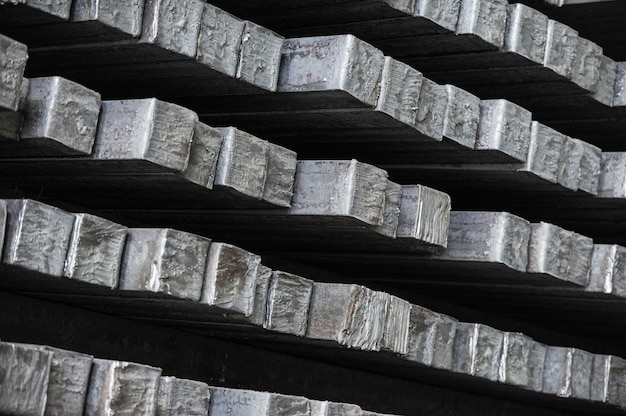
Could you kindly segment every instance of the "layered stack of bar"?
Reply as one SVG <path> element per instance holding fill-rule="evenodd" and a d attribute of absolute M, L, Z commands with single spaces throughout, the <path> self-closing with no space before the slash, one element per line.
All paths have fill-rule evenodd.
<path fill-rule="evenodd" d="M 623 134 L 626 74 L 614 28 L 583 25 L 573 6 L 499 0 L 249 0 L 240 2 L 191 0 L 0 0 L 0 303 L 4 312 L 0 330 L 0 414 L 61 414 L 370 415 L 362 407 L 386 414 L 521 415 L 618 414 L 626 411 L 626 337 L 619 331 L 626 313 L 626 149 L 616 138 Z M 586 13 L 601 20 L 603 10 L 620 10 L 615 1 L 584 5 Z"/>

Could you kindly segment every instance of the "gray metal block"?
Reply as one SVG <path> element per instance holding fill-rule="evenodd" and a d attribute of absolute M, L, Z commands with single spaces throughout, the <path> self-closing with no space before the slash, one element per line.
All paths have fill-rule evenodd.
<path fill-rule="evenodd" d="M 196 114 L 190 110 L 179 106 L 154 99 L 103 101 L 102 108 L 96 139 L 91 158 L 105 160 L 146 160 L 164 168 L 180 172 L 187 166 L 194 129 L 198 119 Z"/>
<path fill-rule="evenodd" d="M 282 395 L 273 393 L 224 388 L 210 387 L 211 399 L 209 415 L 220 415 L 231 414 L 239 416 L 268 416 L 279 415 L 310 416 L 310 411 L 309 400 L 303 397 Z"/>
<path fill-rule="evenodd" d="M 392 295 L 386 294 L 386 303 L 385 320 L 382 340 L 381 345 L 381 349 L 393 352 L 399 354 L 406 354 L 408 351 L 408 335 L 411 304 L 407 301 Z"/>
<path fill-rule="evenodd" d="M 362 416 L 362 411 L 360 407 L 352 404 L 336 403 L 325 401 L 310 400 L 310 416 Z"/>
<path fill-rule="evenodd" d="M 618 245 L 594 244 L 589 271 L 589 282 L 585 289 L 586 291 L 611 294 L 621 297 L 626 297 L 626 248 Z"/>
<path fill-rule="evenodd" d="M 621 62 L 616 62 L 616 80 L 614 88 L 614 96 L 612 105 L 616 107 L 621 106 L 626 106 L 626 61 Z"/>
<path fill-rule="evenodd" d="M 388 237 L 395 238 L 397 233 L 400 211 L 400 206 L 402 195 L 402 186 L 391 181 L 387 181 L 387 186 L 385 190 L 385 201 L 381 223 L 377 226 L 372 227 L 373 230 L 380 234 Z"/>
<path fill-rule="evenodd" d="M 574 348 L 548 346 L 545 361 L 543 386 L 542 393 L 554 394 L 560 397 L 571 397 L 588 400 L 590 396 L 593 354 Z"/>
<path fill-rule="evenodd" d="M 180 174 L 182 177 L 194 183 L 212 190 L 216 172 L 218 160 L 223 140 L 221 131 L 198 121 L 195 126 L 190 148 L 189 159 L 186 167 Z"/>
<path fill-rule="evenodd" d="M 26 78 L 22 78 L 22 82 L 20 90 L 20 94 L 17 107 L 17 111 L 0 111 L 0 143 L 4 141 L 17 142 L 20 137 L 26 105 L 26 101 L 30 87 L 30 80 Z"/>
<path fill-rule="evenodd" d="M 561 228 L 555 225 L 543 222 L 531 224 L 531 234 L 529 243 L 528 258 L 528 271 L 534 273 L 545 273 L 562 280 L 568 280 L 572 246 L 573 232 Z"/>
<path fill-rule="evenodd" d="M 228 244 L 214 242 L 210 245 L 204 278 L 201 302 L 210 305 L 219 307 L 248 317 L 252 315 L 255 302 L 255 295 L 257 288 L 257 277 L 261 259 L 258 255 Z"/>
<path fill-rule="evenodd" d="M 0 413 L 11 415 L 36 416 L 44 416 L 52 357 L 50 353 L 35 347 L 2 342 L 0 346 Z"/>
<path fill-rule="evenodd" d="M 160 379 L 156 416 L 204 416 L 208 415 L 210 399 L 209 385 L 196 381 L 171 377 L 161 377 Z"/>
<path fill-rule="evenodd" d="M 234 189 L 238 192 L 260 200 L 263 196 L 269 160 L 269 143 L 234 127 L 222 128 L 223 142 L 218 161 L 214 184 Z"/>
<path fill-rule="evenodd" d="M 502 353 L 504 332 L 481 324 L 463 323 L 458 323 L 456 330 L 454 346 L 454 360 L 452 371 L 488 379 L 494 381 L 498 381 L 498 371 Z"/>
<path fill-rule="evenodd" d="M 583 148 L 582 156 L 580 161 L 579 174 L 579 180 L 578 189 L 593 195 L 597 195 L 598 191 L 599 178 L 601 169 L 602 150 L 598 147 L 586 142 L 582 142 Z"/>
<path fill-rule="evenodd" d="M 68 20 L 70 15 L 72 0 L 24 0 L 21 2 L 27 5 L 27 6 L 41 11 L 46 13 L 60 18 L 64 20 Z"/>
<path fill-rule="evenodd" d="M 525 165 L 521 170 L 522 171 L 531 173 L 551 183 L 557 183 L 560 167 L 561 156 L 566 138 L 566 136 L 534 120 L 531 125 L 531 132 L 529 150 Z"/>
<path fill-rule="evenodd" d="M 349 325 L 351 318 L 350 314 L 354 311 L 354 306 L 365 292 L 365 288 L 361 286 L 350 284 L 314 282 L 310 303 L 307 330 L 305 336 L 308 338 L 326 340 L 340 342 L 344 345 L 351 346 Z"/>
<path fill-rule="evenodd" d="M 445 87 L 436 83 L 425 77 L 423 77 L 417 108 L 415 127 L 419 132 L 432 139 L 438 141 L 442 140 L 447 101 L 447 92 Z"/>
<path fill-rule="evenodd" d="M 414 15 L 419 17 L 423 17 L 428 19 L 440 26 L 451 31 L 455 30 L 459 16 L 461 0 L 417 0 Z"/>
<path fill-rule="evenodd" d="M 399 238 L 414 238 L 436 246 L 446 247 L 448 239 L 448 229 L 450 221 L 450 216 L 451 200 L 449 195 L 431 188 L 420 185 L 406 185 L 402 187 L 402 192 L 398 225 L 396 236 Z"/>
<path fill-rule="evenodd" d="M 27 141 L 35 145 L 40 143 L 54 147 L 64 154 L 90 154 L 94 143 L 99 117 L 101 103 L 100 94 L 72 81 L 59 77 L 31 78 L 29 91 L 26 101 L 25 113 L 20 136 L 20 141 Z"/>
<path fill-rule="evenodd" d="M 626 152 L 603 152 L 601 162 L 601 172 L 599 177 L 598 192 L 598 197 L 603 198 L 612 198 L 621 199 L 626 198 Z"/>
<path fill-rule="evenodd" d="M 597 90 L 592 96 L 599 102 L 607 106 L 612 107 L 613 105 L 615 94 L 618 69 L 617 63 L 612 59 L 604 55 L 601 55 L 600 60 L 600 78 Z"/>
<path fill-rule="evenodd" d="M 447 84 L 445 87 L 447 95 L 446 107 L 443 120 L 443 137 L 470 149 L 474 148 L 475 143 L 477 138 L 480 115 L 480 99 L 474 95 L 460 88 Z"/>
<path fill-rule="evenodd" d="M 527 270 L 528 256 L 528 245 L 531 231 L 529 222 L 521 218 L 505 212 L 473 212 L 453 211 L 450 215 L 450 222 L 447 247 L 437 258 L 448 260 L 488 262 L 501 263 L 515 270 L 523 272 Z"/>
<path fill-rule="evenodd" d="M 569 281 L 583 287 L 587 285 L 589 281 L 589 275 L 593 246 L 593 240 L 590 238 L 576 233 L 572 233 L 572 247 L 570 253 L 568 277 Z"/>
<path fill-rule="evenodd" d="M 2 82 L 0 85 L 0 110 L 17 111 L 21 93 L 22 80 L 28 56 L 27 46 L 8 37 L 0 35 L 0 75 Z"/>
<path fill-rule="evenodd" d="M 361 102 L 372 107 L 376 105 L 384 63 L 384 56 L 381 51 L 351 35 L 339 35 L 335 36 L 300 38 L 286 40 L 283 45 L 283 54 L 278 84 L 278 91 L 289 92 L 331 91 L 336 90 L 342 91 L 354 97 Z"/>
<path fill-rule="evenodd" d="M 578 189 L 579 181 L 580 163 L 584 152 L 584 146 L 583 141 L 566 136 L 563 147 L 559 163 L 560 168 L 557 177 L 557 182 L 562 186 L 568 189 L 575 191 Z"/>
<path fill-rule="evenodd" d="M 6 201 L 0 199 L 0 253 L 3 253 L 4 243 L 6 238 L 6 234 L 8 225 L 7 223 L 8 209 Z"/>
<path fill-rule="evenodd" d="M 51 354 L 50 371 L 46 396 L 45 410 L 44 414 L 47 416 L 65 415 L 72 416 L 79 416 L 83 415 L 91 369 L 93 360 L 92 356 L 70 351 L 63 350 L 46 346 L 24 345 L 24 347 L 36 349 Z"/>
<path fill-rule="evenodd" d="M 267 308 L 267 303 L 269 284 L 272 273 L 271 269 L 261 264 L 257 270 L 257 275 L 255 281 L 255 288 L 254 301 L 252 311 L 248 319 L 250 323 L 258 326 L 262 326 L 265 319 Z"/>
<path fill-rule="evenodd" d="M 526 162 L 530 142 L 531 118 L 531 113 L 523 108 L 507 100 L 499 99 L 494 100 L 485 100 L 481 101 L 481 112 L 477 140 L 475 145 L 475 149 L 487 150 L 495 150 L 503 153 L 521 162 Z"/>
<path fill-rule="evenodd" d="M 70 20 L 74 22 L 89 22 L 96 21 L 134 37 L 138 37 L 141 33 L 144 7 L 144 1 L 140 0 L 74 0 L 72 6 L 72 11 Z"/>
<path fill-rule="evenodd" d="M 268 299 L 266 317 L 264 324 L 264 328 L 275 331 L 300 336 L 304 336 L 306 332 L 308 319 L 308 311 L 313 288 L 313 281 L 288 273 L 280 271 L 273 271 L 270 281 L 268 293 Z"/>
<path fill-rule="evenodd" d="M 263 200 L 277 206 L 286 207 L 290 207 L 292 198 L 297 164 L 297 153 L 284 147 L 269 143 L 268 159 L 267 168 L 263 192 Z"/>
<path fill-rule="evenodd" d="M 281 52 L 284 38 L 275 33 L 270 30 L 246 20 L 243 32 L 239 57 L 239 61 L 236 73 L 236 78 L 269 91 L 276 91 L 278 82 L 279 70 L 281 59 Z"/>
<path fill-rule="evenodd" d="M 206 261 L 210 243 L 209 239 L 185 232 L 169 229 L 129 228 L 121 269 L 119 288 L 123 290 L 148 291 L 167 294 L 176 297 L 196 301 L 200 299 L 203 284 Z"/>
<path fill-rule="evenodd" d="M 558 21 L 550 19 L 548 23 L 546 50 L 544 62 L 544 66 L 551 69 L 558 74 L 564 77 L 568 77 L 571 71 L 578 40 L 578 32 L 570 27 Z"/>
<path fill-rule="evenodd" d="M 518 333 L 505 332 L 503 340 L 502 354 L 498 372 L 498 381 L 507 384 L 528 388 L 530 384 L 531 380 L 529 372 L 529 360 L 534 341 L 530 338 L 522 334 Z"/>
<path fill-rule="evenodd" d="M 141 38 L 141 42 L 154 44 L 164 49 L 195 59 L 196 55 L 202 17 L 205 2 L 201 0 L 146 0 L 144 7 L 144 13 Z"/>
<path fill-rule="evenodd" d="M 428 366 L 451 369 L 452 363 L 455 327 L 451 337 L 446 337 L 448 342 L 440 343 L 437 342 L 438 332 L 443 332 L 441 326 L 445 318 L 440 314 L 423 307 L 416 305 L 411 305 L 409 324 L 407 352 L 404 356 L 407 359 Z M 448 364 L 444 359 L 437 362 L 437 358 L 447 356 L 451 359 Z M 443 340 L 443 336 L 439 337 Z"/>
<path fill-rule="evenodd" d="M 201 63 L 206 65 L 210 68 L 232 77 L 236 76 L 240 58 L 240 52 L 245 22 L 238 18 L 208 3 L 204 6 L 198 41 L 196 60 Z"/>
<path fill-rule="evenodd" d="M 621 407 L 626 406 L 626 362 L 624 359 L 610 355 L 601 355 L 597 354 L 593 356 L 593 364 L 591 386 L 591 400 L 610 404 Z"/>
<path fill-rule="evenodd" d="M 592 93 L 598 91 L 600 79 L 602 48 L 598 45 L 591 41 L 579 36 L 576 49 L 572 63 L 572 69 L 569 75 L 570 80 L 582 88 Z"/>
<path fill-rule="evenodd" d="M 377 226 L 382 223 L 385 203 L 385 192 L 387 184 L 387 174 L 384 170 L 353 160 L 349 161 L 328 160 L 324 161 L 298 161 L 294 185 L 294 193 L 289 213 L 295 215 L 323 215 L 352 217 L 369 225 Z"/>
<path fill-rule="evenodd" d="M 94 359 L 93 363 L 85 409 L 84 416 L 118 415 L 154 416 L 156 412 L 161 369 L 133 363 L 98 359 Z"/>
<path fill-rule="evenodd" d="M 493 45 L 496 48 L 500 48 L 504 42 L 504 35 L 507 17 L 507 10 L 508 2 L 505 0 L 462 0 L 456 29 L 456 33 L 460 35 L 474 35 Z"/>
<path fill-rule="evenodd" d="M 419 100 L 423 77 L 421 73 L 412 67 L 385 55 L 380 92 L 376 106 L 376 110 L 389 115 L 395 119 L 411 126 L 415 125 L 419 107 Z"/>
<path fill-rule="evenodd" d="M 64 277 L 111 288 L 116 288 L 118 284 L 127 231 L 126 227 L 90 214 L 78 213 L 76 217 L 63 273 Z"/>
<path fill-rule="evenodd" d="M 531 347 L 528 359 L 528 374 L 529 382 L 527 388 L 533 391 L 541 392 L 543 388 L 543 384 L 544 370 L 547 350 L 547 346 L 541 343 L 534 341 L 532 341 Z"/>
<path fill-rule="evenodd" d="M 59 209 L 33 200 L 7 200 L 7 225 L 3 257 L 3 264 L 10 265 L 56 277 L 62 276 L 72 232 L 75 216 Z"/>
<path fill-rule="evenodd" d="M 507 21 L 502 51 L 512 52 L 522 56 L 537 64 L 543 65 L 546 52 L 546 40 L 548 29 L 548 17 L 544 14 L 532 8 L 520 3 L 508 5 Z"/>

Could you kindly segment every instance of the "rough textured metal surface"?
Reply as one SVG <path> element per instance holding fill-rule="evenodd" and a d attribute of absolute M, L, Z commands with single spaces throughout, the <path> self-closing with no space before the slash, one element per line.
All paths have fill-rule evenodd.
<path fill-rule="evenodd" d="M 185 232 L 169 229 L 129 228 L 120 275 L 120 290 L 149 291 L 163 293 L 176 297 L 196 301 L 200 299 L 203 283 L 205 267 L 210 243 L 209 239 Z"/>
<path fill-rule="evenodd" d="M 177 53 L 195 59 L 204 4 L 202 0 L 146 0 L 142 28 L 141 41 L 155 44 L 160 47 Z"/>
<path fill-rule="evenodd" d="M 422 74 L 412 67 L 390 57 L 386 56 L 384 62 L 380 92 L 376 106 L 377 110 L 387 114 L 394 118 L 410 126 L 415 125 L 419 108 L 418 105 L 422 81 Z"/>
<path fill-rule="evenodd" d="M 447 100 L 447 92 L 445 87 L 436 83 L 425 77 L 423 77 L 417 108 L 417 113 L 415 123 L 416 129 L 426 136 L 438 141 L 442 140 Z"/>
<path fill-rule="evenodd" d="M 530 144 L 525 166 L 521 170 L 531 173 L 551 183 L 556 183 L 558 178 L 558 174 L 560 167 L 559 162 L 566 138 L 566 136 L 538 122 L 533 121 L 531 127 Z"/>
<path fill-rule="evenodd" d="M 531 234 L 529 243 L 528 258 L 528 271 L 536 273 L 545 273 L 562 280 L 567 280 L 570 266 L 569 263 L 571 255 L 572 245 L 573 233 L 550 223 L 541 222 L 531 224 Z"/>
<path fill-rule="evenodd" d="M 554 394 L 560 397 L 574 397 L 582 399 L 589 399 L 590 395 L 590 390 L 592 367 L 592 355 L 588 352 L 573 348 L 549 346 L 547 348 L 544 371 L 543 387 L 542 392 L 550 394 Z"/>
<path fill-rule="evenodd" d="M 20 140 L 29 142 L 38 141 L 49 143 L 58 148 L 62 153 L 75 154 L 90 154 L 94 143 L 101 105 L 100 94 L 72 81 L 59 77 L 31 78 L 29 91 L 26 101 L 26 106 Z"/>
<path fill-rule="evenodd" d="M 583 151 L 579 168 L 579 178 L 578 189 L 593 195 L 597 195 L 598 191 L 598 186 L 601 167 L 602 150 L 598 147 L 583 141 Z"/>
<path fill-rule="evenodd" d="M 82 213 L 78 213 L 76 217 L 63 274 L 65 277 L 111 288 L 118 287 L 122 256 L 125 245 L 127 231 L 126 227 L 93 215 Z"/>
<path fill-rule="evenodd" d="M 313 281 L 288 273 L 280 271 L 273 271 L 269 284 L 267 310 L 264 325 L 266 329 L 274 330 L 279 332 L 302 336 L 306 333 L 308 317 L 308 310 L 313 288 Z"/>
<path fill-rule="evenodd" d="M 325 401 L 310 400 L 310 416 L 362 416 L 362 411 L 360 407 L 352 404 L 336 403 Z"/>
<path fill-rule="evenodd" d="M 221 148 L 223 139 L 220 130 L 211 127 L 198 121 L 195 126 L 190 148 L 189 158 L 186 168 L 181 172 L 181 176 L 190 181 L 206 188 L 212 189 L 217 167 L 217 163 Z"/>
<path fill-rule="evenodd" d="M 416 0 L 415 15 L 429 19 L 438 25 L 448 30 L 453 31 L 455 30 L 459 16 L 461 0 Z"/>
<path fill-rule="evenodd" d="M 504 44 L 504 34 L 507 17 L 507 10 L 508 2 L 505 0 L 462 0 L 456 29 L 456 33 L 460 35 L 469 34 L 477 36 L 498 49 Z"/>
<path fill-rule="evenodd" d="M 601 172 L 599 177 L 598 192 L 598 197 L 605 198 L 626 198 L 626 153 L 622 152 L 603 152 L 601 162 Z"/>
<path fill-rule="evenodd" d="M 171 377 L 161 377 L 160 379 L 157 406 L 155 416 L 204 416 L 208 415 L 210 399 L 209 385 L 196 381 Z"/>
<path fill-rule="evenodd" d="M 184 170 L 188 162 L 192 137 L 194 133 L 194 127 L 198 120 L 196 114 L 190 110 L 179 106 L 154 99 L 103 101 L 100 120 L 92 155 L 93 159 L 114 160 L 146 160 L 168 169 L 179 171 Z"/>
<path fill-rule="evenodd" d="M 347 326 L 350 319 L 351 306 L 357 301 L 357 298 L 362 291 L 362 287 L 350 284 L 314 282 L 309 309 L 309 313 L 307 330 L 305 334 L 307 338 L 326 340 L 338 342 L 341 340 L 346 341 L 346 337 L 341 334 L 350 329 Z"/>
<path fill-rule="evenodd" d="M 30 348 L 38 349 L 51 355 L 50 373 L 47 390 L 46 406 L 44 414 L 47 416 L 65 415 L 70 416 L 81 416 L 83 414 L 93 359 L 92 356 L 71 351 L 63 350 L 46 346 L 30 346 Z"/>
<path fill-rule="evenodd" d="M 626 297 L 626 248 L 618 245 L 598 244 L 594 243 L 589 272 L 589 282 L 585 289 L 592 292 L 607 293 L 622 297 Z"/>
<path fill-rule="evenodd" d="M 518 333 L 504 332 L 502 352 L 498 373 L 498 381 L 504 383 L 522 387 L 528 387 L 530 382 L 529 371 L 529 359 L 533 344 L 533 340 L 525 335 Z"/>
<path fill-rule="evenodd" d="M 235 77 L 237 72 L 240 56 L 240 51 L 245 22 L 230 14 L 208 3 L 204 5 L 198 40 L 196 60 L 204 64 L 217 71 L 230 76 Z"/>
<path fill-rule="evenodd" d="M 614 88 L 614 93 L 613 106 L 626 106 L 626 61 L 622 62 L 616 62 L 616 80 Z"/>
<path fill-rule="evenodd" d="M 3 253 L 4 243 L 6 238 L 8 210 L 6 200 L 0 200 L 0 253 Z"/>
<path fill-rule="evenodd" d="M 456 331 L 457 321 L 450 317 L 430 310 L 417 305 L 411 305 L 408 339 L 408 353 L 405 357 L 410 360 L 429 366 L 437 368 L 451 370 L 453 363 L 454 340 Z"/>
<path fill-rule="evenodd" d="M 544 369 L 546 358 L 547 346 L 536 341 L 532 341 L 528 359 L 528 376 L 529 378 L 528 389 L 538 392 L 542 392 L 543 386 Z"/>
<path fill-rule="evenodd" d="M 153 367 L 133 363 L 98 359 L 94 359 L 93 363 L 85 409 L 85 416 L 115 415 L 124 416 L 154 416 L 156 412 L 161 370 Z"/>
<path fill-rule="evenodd" d="M 568 277 L 569 281 L 584 287 L 588 284 L 590 266 L 593 247 L 593 240 L 590 238 L 576 233 L 572 233 L 572 244 L 570 253 Z"/>
<path fill-rule="evenodd" d="M 524 57 L 536 63 L 543 65 L 546 51 L 546 40 L 548 28 L 548 17 L 542 13 L 532 8 L 522 4 L 517 3 L 509 5 L 508 9 L 507 22 L 502 50 L 515 53 Z"/>
<path fill-rule="evenodd" d="M 617 78 L 617 63 L 612 59 L 604 55 L 600 56 L 600 78 L 597 90 L 592 96 L 599 102 L 607 106 L 612 107 L 614 101 Z"/>
<path fill-rule="evenodd" d="M 25 0 L 25 4 L 29 7 L 42 11 L 46 13 L 60 18 L 66 20 L 69 18 L 71 9 L 72 1 L 70 0 Z"/>
<path fill-rule="evenodd" d="M 557 181 L 561 186 L 574 191 L 578 189 L 580 164 L 584 151 L 584 146 L 581 140 L 575 139 L 570 137 L 566 137 L 559 162 L 560 168 L 557 177 Z"/>
<path fill-rule="evenodd" d="M 580 349 L 574 349 L 572 357 L 571 382 L 571 397 L 584 400 L 590 400 L 590 393 L 593 363 L 593 354 Z"/>
<path fill-rule="evenodd" d="M 377 101 L 384 62 L 384 56 L 382 52 L 368 44 L 351 35 L 302 38 L 286 40 L 283 45 L 282 60 L 278 84 L 278 91 L 285 92 L 297 92 L 337 90 L 344 91 L 369 106 L 375 106 Z"/>
<path fill-rule="evenodd" d="M 277 206 L 286 207 L 290 207 L 293 194 L 293 190 L 297 164 L 297 153 L 284 147 L 269 143 L 268 159 L 267 168 L 263 192 L 263 200 Z"/>
<path fill-rule="evenodd" d="M 140 0 L 74 0 L 72 6 L 71 21 L 77 22 L 96 21 L 130 35 L 137 38 L 141 33 L 143 13 L 144 9 L 144 1 Z"/>
<path fill-rule="evenodd" d="M 318 215 L 349 216 L 370 225 L 376 226 L 381 225 L 385 201 L 385 191 L 387 183 L 387 174 L 384 170 L 354 160 L 348 161 L 326 160 L 328 161 L 298 161 L 294 185 L 294 192 L 290 214 L 299 215 Z"/>
<path fill-rule="evenodd" d="M 411 236 L 432 245 L 443 247 L 447 246 L 449 224 L 450 222 L 451 199 L 449 195 L 431 188 L 420 185 L 408 185 L 402 187 L 402 199 L 400 209 L 400 214 L 397 237 Z"/>
<path fill-rule="evenodd" d="M 380 234 L 381 234 L 395 239 L 398 226 L 400 211 L 400 206 L 402 194 L 402 186 L 391 181 L 387 181 L 387 185 L 385 191 L 385 202 L 380 225 L 371 228 Z"/>
<path fill-rule="evenodd" d="M 250 323 L 258 326 L 262 326 L 264 322 L 266 314 L 269 285 L 270 279 L 273 271 L 268 267 L 259 264 L 255 281 L 255 290 L 254 301 L 252 311 L 248 319 Z"/>
<path fill-rule="evenodd" d="M 0 111 L 0 142 L 6 141 L 15 142 L 19 140 L 23 121 L 23 114 L 26 107 L 26 100 L 30 87 L 30 81 L 26 78 L 22 78 L 22 81 L 17 108 L 17 111 Z"/>
<path fill-rule="evenodd" d="M 593 364 L 590 399 L 596 401 L 612 404 L 621 407 L 626 406 L 626 362 L 624 359 L 610 355 L 602 355 L 596 354 L 593 358 Z"/>
<path fill-rule="evenodd" d="M 257 276 L 261 260 L 260 256 L 234 246 L 223 243 L 212 243 L 209 250 L 202 293 L 201 302 L 216 306 L 233 312 L 240 313 L 246 316 L 251 316 L 255 303 L 255 295 L 257 287 Z"/>
<path fill-rule="evenodd" d="M 505 212 L 473 212 L 453 211 L 450 215 L 450 222 L 447 248 L 436 258 L 465 261 L 476 261 L 502 263 L 515 270 L 526 271 L 528 259 L 528 244 L 530 236 L 530 224 L 524 219 Z"/>
<path fill-rule="evenodd" d="M 228 187 L 253 198 L 262 199 L 269 161 L 269 144 L 265 141 L 233 127 L 222 128 L 223 142 L 219 157 L 214 184 Z"/>
<path fill-rule="evenodd" d="M 3 259 L 4 264 L 11 265 L 52 276 L 62 277 L 75 217 L 59 209 L 33 200 L 7 200 L 8 217 Z"/>
<path fill-rule="evenodd" d="M 222 415 L 231 414 L 241 416 L 262 416 L 279 415 L 310 416 L 310 411 L 309 401 L 306 398 L 297 396 L 290 396 L 273 393 L 244 390 L 210 387 L 211 394 L 210 415 Z"/>
<path fill-rule="evenodd" d="M 400 354 L 406 354 L 408 351 L 408 335 L 410 314 L 411 306 L 409 302 L 393 295 L 387 295 L 386 300 L 385 323 L 381 345 L 381 349 Z"/>
<path fill-rule="evenodd" d="M 572 64 L 572 69 L 569 75 L 570 80 L 587 91 L 596 92 L 600 82 L 602 48 L 598 45 L 591 41 L 582 37 L 578 37 L 577 45 Z"/>
<path fill-rule="evenodd" d="M 269 91 L 276 91 L 278 80 L 282 46 L 284 38 L 275 33 L 270 30 L 246 20 L 242 36 L 238 67 L 236 73 L 237 78 Z"/>
<path fill-rule="evenodd" d="M 481 324 L 463 323 L 459 323 L 456 330 L 454 346 L 454 358 L 453 371 L 488 379 L 494 381 L 498 380 L 498 371 L 503 345 L 503 339 L 504 333 L 493 328 Z"/>
<path fill-rule="evenodd" d="M 530 141 L 531 119 L 531 113 L 523 108 L 507 100 L 497 99 L 495 100 L 485 100 L 481 101 L 481 113 L 476 144 L 474 149 L 491 150 L 497 150 L 521 162 L 525 162 L 528 155 L 528 150 Z"/>
<path fill-rule="evenodd" d="M 20 97 L 23 76 L 28 56 L 27 46 L 8 37 L 0 35 L 0 79 L 3 81 L 0 84 L 0 110 L 5 110 L 16 111 L 18 108 L 18 104 Z"/>
<path fill-rule="evenodd" d="M 10 415 L 37 416 L 43 416 L 45 409 L 49 377 L 52 358 L 51 354 L 40 349 L 27 346 L 3 342 L 0 346 L 0 413 Z"/>
<path fill-rule="evenodd" d="M 340 338 L 340 343 L 356 348 L 371 351 L 377 351 L 381 349 L 384 335 L 386 303 L 389 295 L 385 293 L 371 290 L 361 286 L 357 286 L 357 295 L 353 297 L 349 308 L 347 330 L 343 331 Z"/>
<path fill-rule="evenodd" d="M 561 76 L 566 77 L 570 74 L 578 40 L 578 32 L 570 27 L 551 18 L 548 22 L 548 26 L 545 57 L 544 62 L 544 66 L 551 69 Z"/>
<path fill-rule="evenodd" d="M 460 88 L 447 84 L 445 87 L 447 95 L 446 107 L 443 120 L 443 137 L 470 149 L 474 147 L 476 141 L 480 116 L 480 99 L 474 95 Z"/>

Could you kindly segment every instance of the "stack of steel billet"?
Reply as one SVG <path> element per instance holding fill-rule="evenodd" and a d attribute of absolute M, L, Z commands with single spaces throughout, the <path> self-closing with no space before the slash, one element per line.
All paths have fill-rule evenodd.
<path fill-rule="evenodd" d="M 362 410 L 358 405 L 314 400 L 303 397 L 266 392 L 210 386 L 204 382 L 162 375 L 161 368 L 130 362 L 95 358 L 81 353 L 39 345 L 1 342 L 0 350 L 0 413 L 5 414 L 27 416 L 60 415 L 77 415 L 96 416 L 106 414 L 129 414 L 145 416 L 171 416 L 178 415 L 201 416 L 221 416 L 225 414 L 236 416 L 320 416 L 345 415 L 358 416 L 383 415 Z"/>
<path fill-rule="evenodd" d="M 61 36 L 58 45 L 36 47 L 29 43 L 31 58 L 28 70 L 31 76 L 59 74 L 102 91 L 108 96 L 183 95 L 213 95 L 227 93 L 256 93 L 275 90 L 283 38 L 268 30 L 251 22 L 238 19 L 200 0 L 185 0 L 184 4 L 168 0 L 150 0 L 145 3 L 133 1 L 102 5 L 96 1 L 78 1 L 75 7 L 74 19 L 60 26 L 71 33 L 73 25 L 104 31 L 105 35 L 70 38 Z M 7 31 L 13 36 L 28 43 L 33 29 L 29 26 L 20 31 Z M 54 32 L 58 25 L 50 25 L 44 40 L 52 44 L 55 38 Z M 12 11 L 12 6 L 3 6 L 1 12 Z M 122 39 L 114 40 L 121 33 L 125 34 Z M 106 36 L 107 28 L 113 35 Z"/>

